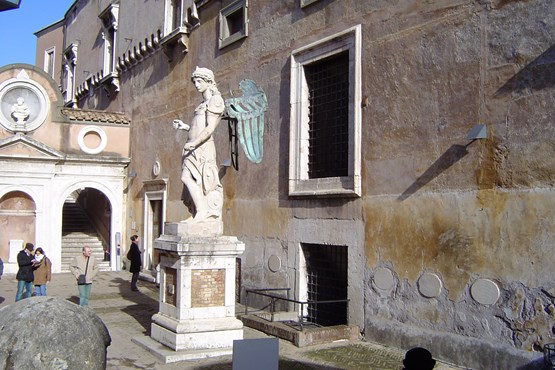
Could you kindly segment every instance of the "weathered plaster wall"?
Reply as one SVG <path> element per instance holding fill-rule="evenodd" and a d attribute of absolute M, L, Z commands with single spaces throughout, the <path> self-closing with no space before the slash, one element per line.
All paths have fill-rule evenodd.
<path fill-rule="evenodd" d="M 120 76 L 123 89 L 112 103 L 113 110 L 124 110 L 133 116 L 131 139 L 132 167 L 139 175 L 129 183 L 130 217 L 141 231 L 145 180 L 168 178 L 167 221 L 178 221 L 188 216 L 180 200 L 181 189 L 179 156 L 187 134 L 171 129 L 173 118 L 189 119 L 200 98 L 188 79 L 195 65 L 213 68 L 223 97 L 238 96 L 238 81 L 249 77 L 261 85 L 268 96 L 263 163 L 254 165 L 239 153 L 240 170 L 221 169 L 225 194 L 224 215 L 225 234 L 236 235 L 248 246 L 242 258 L 243 285 L 248 287 L 295 286 L 298 243 L 314 241 L 349 245 L 349 293 L 354 302 L 350 315 L 370 339 L 378 323 L 393 323 L 385 333 L 404 332 L 403 345 L 429 344 L 437 355 L 464 363 L 464 357 L 441 350 L 441 337 L 468 350 L 486 340 L 525 350 L 538 349 L 545 341 L 552 341 L 553 307 L 552 249 L 555 220 L 553 214 L 554 102 L 553 55 L 555 3 L 549 0 L 507 1 L 348 1 L 322 0 L 302 10 L 296 2 L 269 1 L 249 2 L 249 37 L 220 51 L 217 47 L 217 17 L 221 2 L 212 0 L 200 8 L 201 26 L 191 33 L 187 55 L 175 54 L 171 63 L 160 50 Z M 362 23 L 362 93 L 368 104 L 363 110 L 362 139 L 363 198 L 356 199 L 293 199 L 287 195 L 289 128 L 290 51 Z M 499 288 L 499 299 L 489 305 L 479 304 L 471 293 L 472 284 L 487 278 Z M 227 158 L 227 128 L 223 122 L 215 132 L 219 161 Z M 469 143 L 466 134 L 477 122 L 487 125 L 488 139 Z M 424 275 L 441 282 L 436 296 L 427 299 L 420 293 L 428 288 L 420 279 Z M 266 265 L 271 254 L 279 257 L 285 269 L 273 273 Z M 151 171 L 154 161 L 160 161 L 161 173 L 156 178 Z M 437 333 L 435 343 L 426 343 L 429 332 Z M 482 291 L 487 299 L 496 292 Z M 467 343 L 452 338 L 472 338 Z"/>
<path fill-rule="evenodd" d="M 457 7 L 431 22 L 376 39 L 369 47 L 369 66 L 366 92 L 373 86 L 380 86 L 379 94 L 370 94 L 371 105 L 366 111 L 370 133 L 364 156 L 365 195 L 364 199 L 365 247 L 368 269 L 366 315 L 369 327 L 381 319 L 503 343 L 524 350 L 539 350 L 543 344 L 553 341 L 553 276 L 549 271 L 553 261 L 551 250 L 554 241 L 553 186 L 554 111 L 553 107 L 553 18 L 555 3 L 545 1 L 493 1 Z M 471 294 L 471 285 L 479 279 L 492 279 L 500 289 L 500 299 L 490 305 L 478 304 Z M 442 282 L 441 294 L 433 298 L 425 298 L 419 291 L 418 279 L 425 273 L 437 274 Z M 470 144 L 464 137 L 475 122 L 487 124 L 488 139 Z M 386 291 L 375 286 L 376 272 L 383 273 L 383 267 L 394 273 L 394 285 Z"/>

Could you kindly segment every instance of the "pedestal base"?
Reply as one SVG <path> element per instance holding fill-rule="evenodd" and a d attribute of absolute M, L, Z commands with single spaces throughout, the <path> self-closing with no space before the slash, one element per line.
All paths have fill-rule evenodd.
<path fill-rule="evenodd" d="M 132 338 L 132 341 L 147 350 L 165 364 L 177 362 L 181 361 L 194 360 L 221 356 L 232 355 L 233 349 L 231 348 L 206 349 L 200 350 L 187 350 L 175 351 L 161 344 L 150 337 L 145 336 L 143 337 Z"/>
<path fill-rule="evenodd" d="M 176 351 L 185 350 L 195 350 L 225 348 L 231 348 L 233 345 L 233 341 L 243 339 L 243 322 L 233 317 L 208 319 L 184 320 L 177 320 L 163 315 L 157 314 L 152 317 L 151 332 L 151 338 Z"/>
<path fill-rule="evenodd" d="M 222 226 L 220 220 L 204 223 L 195 223 L 183 222 L 166 224 L 165 233 L 155 240 L 155 248 L 159 251 L 160 265 L 160 297 L 159 312 L 152 317 L 150 340 L 143 339 L 141 343 L 147 343 L 151 352 L 156 352 L 159 357 L 165 357 L 164 362 L 220 356 L 232 353 L 233 341 L 243 339 L 243 323 L 235 317 L 235 304 L 236 258 L 243 253 L 245 246 L 235 236 L 221 236 Z M 166 351 L 174 351 L 174 355 Z"/>

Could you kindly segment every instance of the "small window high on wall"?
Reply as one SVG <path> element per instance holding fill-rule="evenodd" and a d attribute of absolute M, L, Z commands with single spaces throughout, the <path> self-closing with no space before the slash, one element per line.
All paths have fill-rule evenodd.
<path fill-rule="evenodd" d="M 291 55 L 291 87 L 289 196 L 361 196 L 361 27 L 357 26 L 296 50 Z"/>
<path fill-rule="evenodd" d="M 248 36 L 248 21 L 247 16 L 248 0 L 238 0 L 225 7 L 220 11 L 219 22 L 220 31 L 219 44 L 220 49 L 225 47 L 243 38 Z"/>
<path fill-rule="evenodd" d="M 53 47 L 46 50 L 45 49 L 44 64 L 44 70 L 47 74 L 53 78 L 54 78 L 54 73 L 55 53 L 55 48 Z"/>

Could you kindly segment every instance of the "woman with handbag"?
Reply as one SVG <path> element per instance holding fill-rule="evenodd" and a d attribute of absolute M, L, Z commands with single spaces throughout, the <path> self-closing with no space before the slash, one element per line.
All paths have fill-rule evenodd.
<path fill-rule="evenodd" d="M 89 299 L 93 280 L 98 270 L 95 258 L 92 254 L 91 248 L 88 245 L 82 248 L 82 255 L 76 257 L 70 267 L 70 269 L 77 281 L 80 300 L 79 301 L 79 306 L 88 306 Z"/>
<path fill-rule="evenodd" d="M 46 287 L 47 283 L 51 281 L 51 262 L 45 254 L 42 248 L 38 247 L 35 251 L 35 259 L 33 260 L 34 274 L 34 278 L 35 296 L 46 296 Z"/>

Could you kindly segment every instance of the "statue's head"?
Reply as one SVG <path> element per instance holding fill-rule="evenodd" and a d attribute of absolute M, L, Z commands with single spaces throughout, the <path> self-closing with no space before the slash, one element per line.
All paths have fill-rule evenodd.
<path fill-rule="evenodd" d="M 191 80 L 192 80 L 196 78 L 200 78 L 212 84 L 215 84 L 214 74 L 210 69 L 206 68 L 202 68 L 197 66 L 195 70 L 192 74 L 191 76 Z"/>
<path fill-rule="evenodd" d="M 214 75 L 214 74 L 210 69 L 206 68 L 202 68 L 197 66 L 195 70 L 192 74 L 191 77 L 191 81 L 195 82 L 193 81 L 196 79 L 201 79 L 207 83 L 208 83 L 209 87 L 208 88 L 213 95 L 220 95 L 220 93 L 215 82 Z"/>

